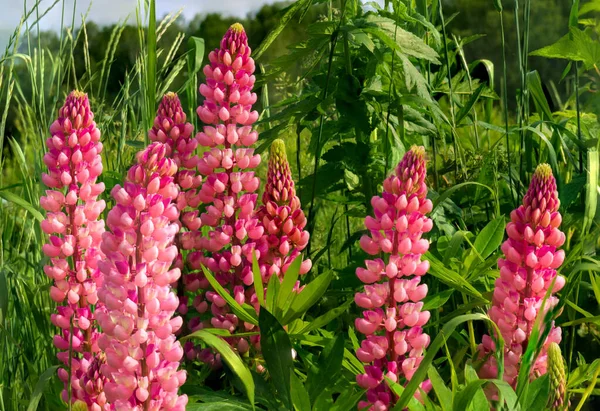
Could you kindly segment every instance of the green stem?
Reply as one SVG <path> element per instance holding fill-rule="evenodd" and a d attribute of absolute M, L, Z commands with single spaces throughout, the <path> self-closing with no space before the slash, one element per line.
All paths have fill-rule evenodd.
<path fill-rule="evenodd" d="M 445 63 L 448 77 L 449 95 L 450 110 L 452 125 L 452 131 L 451 133 L 455 158 L 455 181 L 458 181 L 458 165 L 459 159 L 457 139 L 454 131 L 456 126 L 455 117 L 455 112 L 453 92 L 451 70 L 448 49 L 447 35 L 443 12 L 442 0 L 438 0 L 439 9 L 439 13 L 442 29 L 444 47 L 445 57 Z"/>
<path fill-rule="evenodd" d="M 316 194 L 317 182 L 317 176 L 321 152 L 321 143 L 325 116 L 321 113 L 319 123 L 319 127 L 316 145 L 314 166 L 313 171 L 313 180 L 310 204 L 307 219 L 307 225 L 310 229 L 314 224 L 315 217 L 314 212 L 314 206 Z M 337 29 L 332 35 L 329 56 L 327 74 L 325 86 L 323 93 L 323 97 L 322 101 L 326 100 L 328 94 L 331 74 L 333 60 L 335 47 L 337 43 L 338 31 Z M 310 255 L 311 242 L 308 243 L 307 250 L 307 255 Z"/>
<path fill-rule="evenodd" d="M 512 179 L 510 149 L 509 128 L 508 107 L 507 74 L 506 52 L 505 41 L 505 35 L 503 19 L 503 11 L 499 12 L 500 17 L 501 37 L 503 64 L 503 110 L 505 126 L 506 149 L 507 153 L 508 173 L 511 197 L 516 208 L 517 200 L 513 195 L 513 183 Z"/>

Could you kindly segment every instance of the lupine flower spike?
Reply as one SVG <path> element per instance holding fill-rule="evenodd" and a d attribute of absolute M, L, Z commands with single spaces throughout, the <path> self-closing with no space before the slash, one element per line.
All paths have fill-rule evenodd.
<path fill-rule="evenodd" d="M 537 317 L 544 314 L 558 303 L 558 298 L 552 295 L 546 302 L 543 313 L 541 305 L 548 288 L 554 283 L 552 290 L 553 294 L 562 289 L 565 283 L 565 278 L 557 274 L 556 270 L 562 263 L 565 256 L 564 251 L 557 249 L 565 242 L 565 235 L 559 229 L 562 219 L 559 210 L 559 202 L 556 183 L 549 165 L 541 164 L 536 169 L 522 205 L 511 213 L 511 219 L 506 228 L 508 238 L 501 247 L 505 257 L 498 260 L 500 275 L 495 284 L 492 306 L 489 311 L 490 318 L 497 324 L 505 343 L 504 364 L 504 379 L 515 388 L 519 371 L 521 356 L 525 352 L 532 329 Z M 482 378 L 496 378 L 498 369 L 496 359 L 492 354 L 495 350 L 495 343 L 489 335 L 485 335 L 479 347 L 480 356 L 486 360 L 479 372 Z M 532 377 L 547 373 L 547 348 L 551 342 L 559 343 L 561 339 L 561 329 L 553 325 L 541 352 L 532 367 Z"/>
<path fill-rule="evenodd" d="M 565 364 L 564 359 L 561 353 L 560 347 L 556 342 L 551 342 L 548 346 L 547 352 L 548 360 L 548 369 L 550 384 L 550 388 L 549 403 L 546 405 L 553 411 L 561 411 L 569 407 L 569 403 L 566 397 L 567 393 L 566 388 L 567 383 L 565 369 Z"/>
<path fill-rule="evenodd" d="M 202 182 L 202 178 L 197 171 L 199 159 L 194 153 L 199 143 L 193 134 L 193 125 L 186 121 L 186 117 L 177 94 L 169 92 L 162 99 L 152 128 L 149 132 L 149 140 L 165 143 L 167 150 L 167 157 L 172 158 L 178 168 L 173 180 L 178 186 L 180 191 L 176 202 L 177 207 L 180 211 L 180 220 L 178 224 L 187 230 L 181 232 L 175 240 L 179 253 L 176 259 L 175 266 L 183 270 L 182 250 L 189 250 L 188 259 L 196 260 L 199 246 L 201 221 L 197 209 L 200 203 L 198 190 Z M 186 315 L 188 308 L 188 299 L 185 295 L 183 284 L 180 279 L 178 283 L 178 293 L 179 301 L 178 314 Z M 188 283 L 194 283 L 198 276 L 197 272 L 186 273 Z"/>
<path fill-rule="evenodd" d="M 208 258 L 197 252 L 189 262 L 193 269 L 200 269 L 202 263 L 216 278 L 240 303 L 256 301 L 251 268 L 252 256 L 256 241 L 260 240 L 264 230 L 254 214 L 259 180 L 251 170 L 258 166 L 260 158 L 249 146 L 255 143 L 258 136 L 251 126 L 258 118 L 258 113 L 250 110 L 258 97 L 251 91 L 255 81 L 253 73 L 255 68 L 243 27 L 239 24 L 233 24 L 222 39 L 220 47 L 209 54 L 210 63 L 204 69 L 207 83 L 200 86 L 200 92 L 205 98 L 204 104 L 197 109 L 198 116 L 206 125 L 197 136 L 198 142 L 209 149 L 200 160 L 198 169 L 205 178 L 199 194 L 200 200 L 208 206 L 201 216 L 203 226 L 209 227 L 206 236 L 201 239 L 201 248 L 209 253 Z M 208 281 L 202 277 L 185 283 L 190 291 L 201 289 L 207 291 L 196 296 L 192 304 L 198 312 L 205 313 L 210 309 L 213 318 L 202 323 L 198 317 L 190 325 L 191 331 L 208 326 L 225 329 L 234 332 L 238 327 L 246 331 L 252 329 L 252 324 L 242 324 L 226 305 L 226 301 L 210 288 Z M 196 351 L 191 343 L 187 343 L 186 356 L 218 365 L 218 361 L 209 350 Z M 241 354 L 249 350 L 248 340 L 241 338 L 230 342 L 237 347 Z"/>
<path fill-rule="evenodd" d="M 59 111 L 59 117 L 50 127 L 51 137 L 46 140 L 48 150 L 43 159 L 48 168 L 48 174 L 43 174 L 42 181 L 49 189 L 40 200 L 40 204 L 47 212 L 47 217 L 41 224 L 42 231 L 50 235 L 49 242 L 43 246 L 43 251 L 50 259 L 50 263 L 44 267 L 44 271 L 54 282 L 50 290 L 50 297 L 58 303 L 57 312 L 51 316 L 52 323 L 61 329 L 60 333 L 54 337 L 54 344 L 60 351 L 57 356 L 66 367 L 58 370 L 59 377 L 66 384 L 62 396 L 64 400 L 84 402 L 91 410 L 100 410 L 105 401 L 102 378 L 94 374 L 95 355 L 98 351 L 97 340 L 98 334 L 92 308 L 98 302 L 97 290 L 102 280 L 96 263 L 103 257 L 99 247 L 104 227 L 104 221 L 98 219 L 105 207 L 105 202 L 97 198 L 104 190 L 104 184 L 95 182 L 102 171 L 100 132 L 95 123 L 87 95 L 78 91 L 72 91 Z M 71 384 L 71 399 L 68 394 L 68 384 Z"/>
<path fill-rule="evenodd" d="M 301 255 L 301 251 L 306 247 L 309 239 L 309 233 L 304 230 L 306 219 L 301 207 L 300 201 L 296 194 L 294 183 L 286 154 L 285 145 L 282 140 L 278 139 L 271 144 L 266 186 L 262 198 L 262 204 L 257 213 L 259 219 L 265 229 L 264 239 L 268 248 L 261 256 L 260 262 L 263 280 L 265 285 L 273 274 L 283 279 L 283 275 L 292 262 Z M 306 274 L 311 269 L 311 260 L 307 259 L 301 263 L 300 274 Z"/>
<path fill-rule="evenodd" d="M 356 376 L 358 385 L 367 390 L 366 401 L 360 401 L 357 408 L 381 411 L 393 408 L 397 399 L 385 380 L 385 376 L 399 384 L 407 384 L 422 361 L 424 351 L 429 344 L 431 338 L 422 331 L 430 316 L 429 311 L 422 311 L 424 298 L 429 288 L 420 279 L 429 270 L 428 260 L 421 261 L 421 257 L 428 250 L 429 242 L 421 236 L 432 229 L 432 220 L 425 216 L 432 210 L 432 203 L 427 197 L 425 152 L 424 148 L 414 146 L 405 155 L 393 174 L 384 181 L 382 197 L 376 196 L 371 199 L 375 217 L 368 216 L 364 222 L 370 234 L 361 237 L 360 244 L 364 252 L 380 258 L 365 261 L 367 268 L 357 268 L 356 273 L 360 280 L 365 283 L 364 291 L 355 295 L 355 304 L 364 309 L 362 317 L 356 319 L 355 325 L 357 330 L 366 336 L 357 352 L 357 357 L 366 364 L 364 374 Z M 421 387 L 426 392 L 432 387 L 427 380 Z"/>
<path fill-rule="evenodd" d="M 105 385 L 105 392 L 111 410 L 184 410 L 187 402 L 187 396 L 177 394 L 178 388 L 186 381 L 186 372 L 177 370 L 184 351 L 174 334 L 182 325 L 181 317 L 171 318 L 178 306 L 178 299 L 169 286 L 181 276 L 178 268 L 169 269 L 178 254 L 173 242 L 179 228 L 177 224 L 179 213 L 173 201 L 177 198 L 178 190 L 172 178 L 177 172 L 177 164 L 166 156 L 168 146 L 156 141 L 137 155 L 137 164 L 130 168 L 123 186 L 116 185 L 111 193 L 117 203 L 108 214 L 107 223 L 110 230 L 103 235 L 102 250 L 108 259 L 99 264 L 104 276 L 104 283 L 98 294 L 105 307 L 97 313 L 98 322 L 104 331 L 97 344 L 106 353 L 106 363 L 102 365 L 101 372 L 110 380 Z"/>

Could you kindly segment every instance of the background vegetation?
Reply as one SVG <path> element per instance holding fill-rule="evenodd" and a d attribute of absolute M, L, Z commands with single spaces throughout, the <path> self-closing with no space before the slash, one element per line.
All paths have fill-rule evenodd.
<path fill-rule="evenodd" d="M 282 337 L 298 354 L 292 379 L 296 409 L 353 409 L 363 392 L 353 383 L 360 366 L 353 353 L 358 342 L 352 328 L 357 311 L 351 301 L 360 284 L 353 271 L 366 259 L 358 244 L 372 196 L 380 191 L 379 185 L 411 144 L 425 144 L 429 158 L 428 183 L 434 206 L 431 240 L 428 308 L 433 316 L 425 331 L 445 342 L 429 353 L 419 377 L 435 381 L 429 409 L 483 409 L 482 394 L 474 376 L 475 348 L 487 326 L 482 320 L 490 300 L 506 218 L 523 196 L 536 163 L 549 162 L 558 181 L 567 257 L 561 271 L 569 285 L 560 293 L 562 314 L 557 324 L 563 327 L 562 349 L 568 368 L 568 389 L 574 409 L 598 409 L 600 266 L 597 256 L 600 228 L 597 223 L 599 102 L 596 92 L 600 78 L 599 1 L 463 0 L 399 0 L 365 4 L 356 0 L 301 0 L 267 6 L 243 20 L 257 63 L 261 138 L 257 149 L 263 152 L 274 138 L 284 138 L 312 235 L 308 253 L 314 265 L 307 282 L 325 275 L 333 277 L 321 300 Z M 106 193 L 121 180 L 136 151 L 143 146 L 159 97 L 168 90 L 178 91 L 190 118 L 198 125 L 195 113 L 203 57 L 214 48 L 233 19 L 212 14 L 184 21 L 177 11 L 159 20 L 151 18 L 151 2 L 141 3 L 133 19 L 108 27 L 96 26 L 91 15 L 82 20 L 63 9 L 65 25 L 60 33 L 38 31 L 46 10 L 38 4 L 29 6 L 0 60 L 0 393 L 0 410 L 62 409 L 49 317 L 54 307 L 48 295 L 49 281 L 43 272 L 40 197 L 43 148 L 49 127 L 67 92 L 76 87 L 88 92 L 103 135 Z M 243 393 L 248 394 L 247 375 L 231 366 L 213 374 L 199 364 L 187 364 L 191 376 L 184 388 L 199 408 L 250 409 Z M 252 375 L 259 407 L 285 410 L 285 403 L 275 402 L 273 379 Z M 544 390 L 543 386 L 506 395 L 505 409 L 534 408 L 535 394 Z"/>

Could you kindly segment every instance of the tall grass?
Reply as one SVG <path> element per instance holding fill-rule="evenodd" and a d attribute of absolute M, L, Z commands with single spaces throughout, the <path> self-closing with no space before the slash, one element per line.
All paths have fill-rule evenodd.
<path fill-rule="evenodd" d="M 465 404 L 458 393 L 471 384 L 474 402 L 483 395 L 474 370 L 477 365 L 476 347 L 487 326 L 485 315 L 498 272 L 496 265 L 506 217 L 521 199 L 535 163 L 549 161 L 559 181 L 568 256 L 561 271 L 568 285 L 560 294 L 564 335 L 562 347 L 571 374 L 568 389 L 579 411 L 598 395 L 598 307 L 600 303 L 600 264 L 596 255 L 600 231 L 596 209 L 599 171 L 597 125 L 585 109 L 592 96 L 583 95 L 585 75 L 582 62 L 573 63 L 574 95 L 548 117 L 528 60 L 532 8 L 544 6 L 527 0 L 513 2 L 517 43 L 507 44 L 503 26 L 510 13 L 499 0 L 488 3 L 497 10 L 500 21 L 503 57 L 500 88 L 492 80 L 473 76 L 477 62 L 470 62 L 462 47 L 467 40 L 452 35 L 453 28 L 442 1 L 386 1 L 383 8 L 350 0 L 327 2 L 326 16 L 311 26 L 304 43 L 290 46 L 289 53 L 269 62 L 260 57 L 286 27 L 323 2 L 297 1 L 284 10 L 280 21 L 256 50 L 262 88 L 259 150 L 264 150 L 274 138 L 283 137 L 288 145 L 302 203 L 307 208 L 311 239 L 308 253 L 314 264 L 310 279 L 332 270 L 336 275 L 323 298 L 304 319 L 325 323 L 293 341 L 293 347 L 306 362 L 294 376 L 304 381 L 318 358 L 315 348 L 339 333 L 348 336 L 339 385 L 320 409 L 336 409 L 332 402 L 360 398 L 352 372 L 361 369 L 352 353 L 358 344 L 352 328 L 355 312 L 349 308 L 358 284 L 353 271 L 366 257 L 358 245 L 377 185 L 412 143 L 427 146 L 435 231 L 431 235 L 429 287 L 432 297 L 425 301 L 433 316 L 427 331 L 438 338 L 417 377 L 435 380 L 432 402 L 440 404 L 445 394 L 457 404 Z M 187 95 L 188 116 L 195 124 L 198 78 L 205 52 L 203 40 L 179 34 L 174 42 L 161 48 L 161 37 L 182 12 L 173 13 L 157 23 L 154 1 L 140 2 L 135 15 L 114 25 L 103 59 L 96 64 L 91 61 L 86 23 L 95 17 L 85 14 L 79 22 L 75 13 L 58 0 L 45 9 L 38 2 L 28 7 L 0 59 L 0 271 L 0 410 L 63 410 L 52 338 L 55 331 L 49 320 L 54 308 L 43 266 L 40 198 L 43 149 L 50 125 L 65 95 L 75 86 L 88 93 L 103 136 L 106 193 L 119 182 L 137 150 L 145 144 L 158 99 L 176 84 L 183 84 L 177 92 Z M 118 95 L 111 97 L 107 89 L 116 54 L 129 20 L 136 24 L 139 47 L 135 65 L 126 73 Z M 53 6 L 61 9 L 63 23 L 58 51 L 42 49 L 39 22 Z M 507 76 L 518 76 L 521 81 L 514 114 L 509 111 Z M 193 381 L 204 381 L 211 372 L 195 364 L 186 390 L 202 392 Z M 231 398 L 237 383 L 224 383 L 218 377 L 208 383 L 224 389 L 218 398 Z M 300 67 L 299 79 L 278 86 L 282 77 Z M 397 396 L 408 405 L 417 381 Z M 507 55 L 518 54 L 518 71 L 508 70 Z M 82 50 L 84 71 L 76 71 L 75 50 Z M 520 403 L 526 403 L 526 382 Z M 6 136 L 8 119 L 14 127 Z M 508 404 L 513 397 L 501 391 Z M 498 404 L 497 409 L 511 409 L 509 405 Z M 475 402 L 461 409 L 475 409 Z"/>

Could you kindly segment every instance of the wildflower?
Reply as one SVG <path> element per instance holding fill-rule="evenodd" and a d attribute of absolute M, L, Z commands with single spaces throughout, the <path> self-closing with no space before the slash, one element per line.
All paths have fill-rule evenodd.
<path fill-rule="evenodd" d="M 569 406 L 566 397 L 566 377 L 564 360 L 561 353 L 560 347 L 556 342 L 551 342 L 548 346 L 547 350 L 549 375 L 550 381 L 550 392 L 548 406 L 552 411 L 559 411 Z"/>
<path fill-rule="evenodd" d="M 432 202 L 426 198 L 427 190 L 425 182 L 426 172 L 424 147 L 414 147 L 407 152 L 394 173 L 384 181 L 382 197 L 374 196 L 371 201 L 374 211 L 374 217 L 368 216 L 364 222 L 370 234 L 362 236 L 360 243 L 364 251 L 373 256 L 378 255 L 384 257 L 365 261 L 365 268 L 356 268 L 358 278 L 365 283 L 364 291 L 355 295 L 355 304 L 364 309 L 362 317 L 356 319 L 355 324 L 357 330 L 366 336 L 356 354 L 360 361 L 370 365 L 365 366 L 365 373 L 357 376 L 357 384 L 367 390 L 367 400 L 359 402 L 358 409 L 385 410 L 393 408 L 397 399 L 383 378 L 387 377 L 395 383 L 404 384 L 410 380 L 422 361 L 424 351 L 429 344 L 431 338 L 422 331 L 430 316 L 429 311 L 423 311 L 423 299 L 427 294 L 427 286 L 420 279 L 429 270 L 428 260 L 421 261 L 421 256 L 428 250 L 429 242 L 421 236 L 432 229 L 432 221 L 424 215 L 432 211 Z M 426 381 L 421 387 L 427 391 L 431 386 Z"/>
<path fill-rule="evenodd" d="M 176 201 L 177 207 L 180 211 L 180 218 L 177 223 L 186 230 L 179 233 L 175 240 L 179 253 L 175 262 L 176 267 L 183 269 L 182 250 L 189 250 L 187 259 L 197 259 L 200 238 L 201 234 L 200 229 L 202 225 L 198 210 L 200 203 L 198 190 L 202 182 L 202 178 L 197 171 L 199 159 L 194 153 L 198 145 L 196 138 L 192 135 L 193 131 L 192 123 L 186 122 L 186 117 L 177 94 L 170 92 L 163 96 L 152 128 L 149 132 L 149 140 L 164 143 L 167 150 L 165 155 L 172 159 L 179 169 L 174 176 L 174 183 L 178 185 L 179 191 Z M 179 305 L 177 312 L 185 316 L 188 309 L 188 298 L 185 294 L 185 290 L 180 280 L 178 289 Z M 196 291 L 198 283 L 198 271 L 185 272 L 190 291 Z"/>
<path fill-rule="evenodd" d="M 179 229 L 177 222 L 179 211 L 172 201 L 177 198 L 178 190 L 173 178 L 177 171 L 177 164 L 166 155 L 169 146 L 156 141 L 137 154 L 137 163 L 129 169 L 124 186 L 116 185 L 110 193 L 117 203 L 108 214 L 107 223 L 110 230 L 103 235 L 102 250 L 108 259 L 98 264 L 104 275 L 104 282 L 98 294 L 105 307 L 97 313 L 98 321 L 104 332 L 97 343 L 106 355 L 106 362 L 99 367 L 108 380 L 104 386 L 106 397 L 112 409 L 184 410 L 188 396 L 177 394 L 178 388 L 185 382 L 186 372 L 177 370 L 184 351 L 174 334 L 182 325 L 181 317 L 172 317 L 178 305 L 178 299 L 169 286 L 180 277 L 180 269 L 170 268 L 178 253 L 173 241 Z"/>
<path fill-rule="evenodd" d="M 504 379 L 515 388 L 519 370 L 521 358 L 526 349 L 535 322 L 539 315 L 543 315 L 558 303 L 558 297 L 551 295 L 542 309 L 542 303 L 548 289 L 555 282 L 551 291 L 554 295 L 565 285 L 565 278 L 557 274 L 556 270 L 563 262 L 565 255 L 563 250 L 557 250 L 565 242 L 565 235 L 558 229 L 562 220 L 559 211 L 559 202 L 556 183 L 549 165 L 541 164 L 536 169 L 522 205 L 511 213 L 511 219 L 506 228 L 508 238 L 501 247 L 505 257 L 498 260 L 500 275 L 495 284 L 492 306 L 489 311 L 490 318 L 497 324 L 505 343 L 504 362 Z M 495 343 L 489 335 L 485 335 L 479 347 L 480 356 L 486 360 L 480 371 L 481 378 L 496 378 L 498 369 L 496 359 L 492 354 L 495 350 Z M 559 343 L 561 339 L 561 329 L 553 326 L 540 353 L 532 367 L 531 373 L 538 376 L 547 373 L 547 348 L 551 342 Z"/>
<path fill-rule="evenodd" d="M 266 252 L 262 253 L 260 262 L 263 273 L 263 283 L 267 283 L 272 275 L 277 275 L 282 279 L 289 266 L 301 253 L 308 243 L 309 233 L 303 230 L 307 222 L 301 207 L 300 201 L 296 194 L 295 188 L 286 154 L 284 142 L 278 138 L 271 144 L 266 186 L 262 198 L 262 205 L 256 213 L 265 230 L 264 238 L 267 246 Z M 308 259 L 301 263 L 300 274 L 304 274 L 310 270 L 312 262 Z"/>
<path fill-rule="evenodd" d="M 46 140 L 48 150 L 43 159 L 49 173 L 41 175 L 43 183 L 50 188 L 40 200 L 41 206 L 47 211 L 46 218 L 41 224 L 42 230 L 49 235 L 49 242 L 43 245 L 43 253 L 50 258 L 50 263 L 44 267 L 44 271 L 54 282 L 50 289 L 50 297 L 58 303 L 57 312 L 51 315 L 51 322 L 62 330 L 54 338 L 54 344 L 60 351 L 57 356 L 67 369 L 61 368 L 58 373 L 65 386 L 62 396 L 65 401 L 82 401 L 93 410 L 99 410 L 105 402 L 103 393 L 87 394 L 79 384 L 98 350 L 97 341 L 98 333 L 92 307 L 97 304 L 97 289 L 102 279 L 96 263 L 103 257 L 100 248 L 101 237 L 104 230 L 104 221 L 98 218 L 105 207 L 105 202 L 97 198 L 104 190 L 104 184 L 95 182 L 102 171 L 100 131 L 96 126 L 87 95 L 78 91 L 72 91 L 59 111 L 58 119 L 50 126 L 51 137 Z M 72 398 L 68 398 L 68 384 L 71 384 Z"/>
<path fill-rule="evenodd" d="M 255 68 L 243 27 L 237 22 L 229 28 L 222 40 L 219 48 L 209 54 L 209 63 L 204 69 L 207 83 L 200 85 L 200 92 L 205 98 L 204 104 L 197 109 L 198 116 L 206 125 L 197 136 L 199 144 L 208 148 L 199 162 L 198 170 L 205 177 L 199 193 L 200 200 L 207 205 L 206 210 L 201 216 L 203 226 L 208 227 L 208 231 L 200 240 L 200 248 L 210 253 L 206 258 L 200 251 L 189 258 L 191 268 L 198 270 L 203 264 L 239 303 L 256 302 L 251 265 L 255 242 L 262 238 L 263 228 L 254 214 L 259 180 L 251 170 L 257 167 L 261 157 L 248 147 L 256 142 L 258 135 L 251 125 L 258 119 L 258 113 L 251 110 L 257 95 L 251 91 L 255 81 L 253 73 Z M 253 330 L 252 324 L 244 324 L 232 313 L 222 297 L 212 291 L 206 278 L 202 276 L 186 283 L 187 288 L 205 290 L 196 296 L 192 304 L 199 313 L 210 311 L 212 318 L 203 322 L 197 317 L 191 326 L 192 331 L 208 326 L 234 331 L 239 328 L 246 331 Z M 218 360 L 208 351 L 190 351 L 185 352 L 188 358 L 197 358 L 218 365 Z M 231 341 L 242 354 L 249 349 L 248 341 L 243 338 Z"/>

